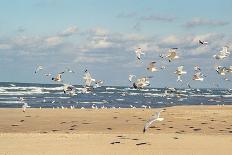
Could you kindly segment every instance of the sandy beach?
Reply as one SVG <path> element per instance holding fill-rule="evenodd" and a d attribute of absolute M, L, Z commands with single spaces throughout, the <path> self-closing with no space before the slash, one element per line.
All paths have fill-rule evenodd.
<path fill-rule="evenodd" d="M 29 109 L 24 113 L 19 109 L 12 108 L 6 109 L 0 109 L 0 155 L 50 155 L 54 154 L 58 155 L 65 154 L 71 155 L 82 154 L 114 154 L 136 154 L 141 155 L 146 154 L 175 155 L 188 154 L 195 155 L 218 154 L 229 155 L 232 151 L 232 106 L 180 106 L 176 107 L 168 107 L 161 115 L 165 121 L 155 123 L 143 134 L 142 130 L 146 120 L 150 118 L 152 114 L 161 109 L 68 109 Z"/>

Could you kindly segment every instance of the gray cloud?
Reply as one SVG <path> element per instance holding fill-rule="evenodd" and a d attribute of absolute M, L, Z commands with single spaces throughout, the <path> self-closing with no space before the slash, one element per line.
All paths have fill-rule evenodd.
<path fill-rule="evenodd" d="M 209 26 L 213 27 L 220 26 L 224 26 L 230 24 L 229 22 L 220 20 L 202 19 L 204 18 L 193 18 L 193 19 L 189 21 L 184 24 L 185 27 L 190 28 L 202 26 Z"/>
<path fill-rule="evenodd" d="M 153 21 L 168 22 L 172 22 L 176 20 L 176 17 L 171 16 L 157 15 L 150 15 L 148 16 L 141 16 L 140 19 L 144 21 Z"/>

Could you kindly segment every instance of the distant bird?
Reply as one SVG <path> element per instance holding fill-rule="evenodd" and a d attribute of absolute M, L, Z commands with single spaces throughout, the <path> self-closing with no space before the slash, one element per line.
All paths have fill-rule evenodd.
<path fill-rule="evenodd" d="M 161 53 L 160 57 L 163 58 L 169 59 L 167 60 L 170 62 L 175 59 L 179 58 L 179 57 L 176 52 L 176 50 L 179 48 L 171 48 L 170 50 L 169 48 L 167 55 L 162 55 Z"/>
<path fill-rule="evenodd" d="M 136 80 L 137 81 L 133 83 L 133 87 L 137 89 L 138 88 L 143 88 L 150 85 L 150 83 L 149 79 L 153 77 L 150 76 L 148 77 L 143 77 Z"/>
<path fill-rule="evenodd" d="M 62 81 L 61 76 L 64 72 L 62 72 L 58 73 L 55 77 L 52 78 L 53 81 L 60 82 Z"/>
<path fill-rule="evenodd" d="M 74 71 L 69 68 L 66 68 L 67 72 L 72 73 L 76 73 Z"/>
<path fill-rule="evenodd" d="M 43 66 L 39 65 L 39 67 L 38 65 L 34 73 L 36 74 L 37 73 L 41 70 L 43 70 Z"/>
<path fill-rule="evenodd" d="M 199 44 L 204 45 L 208 45 L 208 42 L 199 40 Z"/>
<path fill-rule="evenodd" d="M 223 76 L 226 75 L 226 74 L 228 71 L 226 67 L 218 66 L 217 65 L 216 70 L 218 74 Z"/>
<path fill-rule="evenodd" d="M 158 71 L 158 70 L 155 65 L 156 62 L 154 61 L 150 63 L 149 64 L 147 68 L 147 70 L 153 72 Z"/>
<path fill-rule="evenodd" d="M 181 77 L 182 75 L 187 73 L 187 72 L 183 70 L 184 66 L 179 66 L 175 72 L 174 72 L 178 77 L 177 81 L 178 81 L 182 82 Z"/>
<path fill-rule="evenodd" d="M 65 94 L 74 95 L 75 93 L 75 87 L 71 85 L 65 84 L 64 83 L 63 90 Z"/>
<path fill-rule="evenodd" d="M 223 46 L 221 52 L 220 50 L 218 54 L 212 56 L 214 57 L 214 58 L 219 60 L 222 59 L 223 59 L 229 56 L 230 54 L 230 52 L 228 50 L 229 47 L 228 46 L 224 46 L 224 48 Z"/>
<path fill-rule="evenodd" d="M 146 53 L 143 53 L 141 48 L 137 48 L 135 51 L 137 59 L 140 60 L 141 60 L 141 55 L 144 55 Z"/>
<path fill-rule="evenodd" d="M 197 65 L 195 66 L 194 67 L 194 71 L 197 72 L 201 71 L 201 68 Z"/>
<path fill-rule="evenodd" d="M 31 107 L 25 102 L 24 102 L 22 107 L 24 114 L 26 112 L 26 108 L 27 108 Z"/>
<path fill-rule="evenodd" d="M 47 73 L 43 75 L 47 76 L 51 76 L 53 74 L 49 73 Z"/>
<path fill-rule="evenodd" d="M 163 121 L 164 119 L 165 118 L 160 118 L 160 113 L 164 111 L 165 110 L 161 110 L 161 111 L 155 113 L 145 124 L 143 131 L 144 134 L 146 131 L 150 126 L 153 122 L 158 121 Z"/>
<path fill-rule="evenodd" d="M 101 85 L 105 82 L 102 80 L 97 80 L 95 83 L 94 88 L 98 88 L 102 86 Z"/>
<path fill-rule="evenodd" d="M 137 76 L 133 75 L 129 75 L 129 78 L 128 78 L 131 83 L 134 76 L 135 77 Z"/>
<path fill-rule="evenodd" d="M 85 84 L 85 86 L 91 86 L 91 83 L 97 81 L 91 77 L 91 75 L 87 70 L 86 68 L 85 73 L 83 77 Z"/>
<path fill-rule="evenodd" d="M 201 72 L 196 72 L 193 76 L 192 80 L 199 81 L 203 81 L 204 80 L 203 75 Z"/>

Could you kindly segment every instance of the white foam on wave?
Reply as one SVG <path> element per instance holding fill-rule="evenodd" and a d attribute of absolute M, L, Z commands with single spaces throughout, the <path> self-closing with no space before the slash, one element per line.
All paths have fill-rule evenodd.
<path fill-rule="evenodd" d="M 107 87 L 106 90 L 116 90 L 118 88 L 111 87 Z"/>

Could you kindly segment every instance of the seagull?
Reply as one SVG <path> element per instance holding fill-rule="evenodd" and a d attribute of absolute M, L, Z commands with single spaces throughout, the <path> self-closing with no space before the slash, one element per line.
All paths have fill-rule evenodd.
<path fill-rule="evenodd" d="M 51 76 L 53 74 L 49 73 L 47 73 L 43 75 L 47 76 Z"/>
<path fill-rule="evenodd" d="M 141 55 L 144 55 L 146 53 L 143 53 L 141 48 L 137 48 L 135 51 L 137 59 L 140 60 L 141 59 Z"/>
<path fill-rule="evenodd" d="M 95 82 L 94 88 L 98 88 L 102 86 L 99 85 L 101 85 L 105 82 L 103 80 L 99 80 Z"/>
<path fill-rule="evenodd" d="M 229 56 L 230 54 L 230 52 L 228 50 L 229 47 L 228 46 L 224 46 L 223 48 L 222 46 L 222 50 L 218 52 L 220 53 L 216 55 L 213 55 L 214 58 L 219 60 L 222 59 L 223 59 Z"/>
<path fill-rule="evenodd" d="M 195 66 L 194 67 L 194 71 L 196 72 L 200 72 L 201 70 L 201 68 L 197 65 Z"/>
<path fill-rule="evenodd" d="M 179 58 L 179 56 L 177 56 L 176 50 L 179 48 L 171 48 L 170 50 L 169 48 L 167 55 L 166 56 L 161 54 L 160 57 L 163 58 L 167 58 L 169 62 L 170 62 L 175 59 Z"/>
<path fill-rule="evenodd" d="M 91 83 L 97 81 L 91 77 L 91 75 L 87 70 L 86 68 L 85 73 L 83 77 L 84 81 L 86 86 L 91 86 Z"/>
<path fill-rule="evenodd" d="M 208 45 L 208 42 L 199 40 L 199 44 L 204 45 Z"/>
<path fill-rule="evenodd" d="M 63 90 L 65 94 L 74 95 L 75 93 L 75 87 L 71 85 L 65 84 L 64 83 Z"/>
<path fill-rule="evenodd" d="M 53 81 L 60 82 L 62 81 L 61 76 L 64 72 L 60 72 L 62 73 L 58 73 L 55 77 L 52 78 Z"/>
<path fill-rule="evenodd" d="M 204 75 L 200 72 L 196 72 L 193 76 L 192 80 L 199 81 L 203 81 L 204 79 L 202 76 Z"/>
<path fill-rule="evenodd" d="M 227 74 L 225 73 L 228 72 L 228 71 L 226 67 L 218 66 L 217 65 L 216 70 L 218 74 L 223 76 Z"/>
<path fill-rule="evenodd" d="M 41 70 L 43 70 L 43 66 L 39 65 L 39 67 L 38 65 L 34 73 L 36 74 L 37 73 Z"/>
<path fill-rule="evenodd" d="M 133 83 L 133 87 L 136 88 L 143 88 L 150 85 L 150 83 L 149 79 L 152 78 L 151 76 L 149 77 L 144 77 L 137 79 L 137 81 Z"/>
<path fill-rule="evenodd" d="M 181 77 L 182 75 L 187 73 L 187 72 L 183 70 L 184 66 L 179 66 L 175 72 L 173 73 L 177 74 L 178 78 L 177 81 L 178 81 L 182 82 Z"/>
<path fill-rule="evenodd" d="M 143 133 L 147 132 L 146 131 L 153 122 L 158 121 L 163 121 L 164 119 L 165 118 L 160 118 L 160 113 L 164 111 L 165 110 L 161 110 L 161 111 L 155 113 L 146 123 L 143 130 Z"/>
<path fill-rule="evenodd" d="M 67 72 L 72 73 L 76 73 L 74 71 L 69 68 L 66 68 Z"/>
<path fill-rule="evenodd" d="M 25 102 L 24 102 L 22 107 L 24 114 L 26 110 L 26 108 L 27 108 L 31 107 Z"/>
<path fill-rule="evenodd" d="M 129 75 L 129 78 L 128 78 L 131 83 L 134 76 L 135 77 L 137 76 L 133 75 Z"/>
<path fill-rule="evenodd" d="M 158 70 L 155 65 L 156 62 L 152 61 L 154 62 L 149 63 L 148 68 L 147 66 L 147 70 L 153 72 L 158 71 Z"/>

